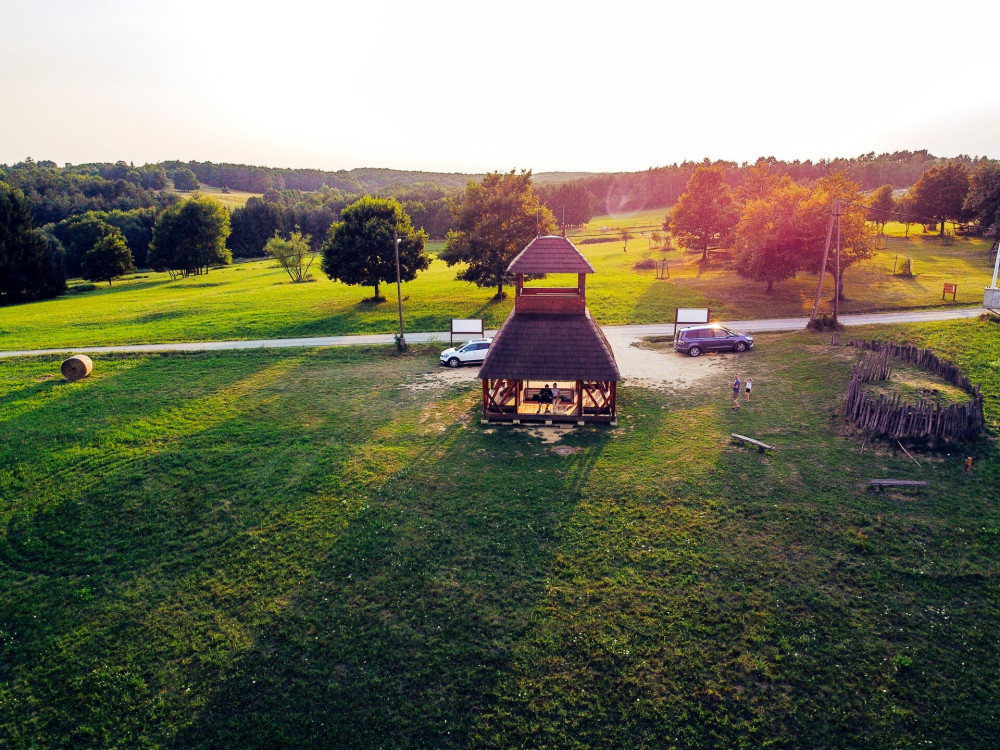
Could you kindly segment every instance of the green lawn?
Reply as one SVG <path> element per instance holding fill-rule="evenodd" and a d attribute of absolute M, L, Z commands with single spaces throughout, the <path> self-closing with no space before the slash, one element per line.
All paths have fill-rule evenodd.
<path fill-rule="evenodd" d="M 429 346 L 398 355 L 391 347 L 98 358 L 93 376 L 74 384 L 59 380 L 59 357 L 7 360 L 0 367 L 0 741 L 7 748 L 206 747 L 443 748 L 996 747 L 1000 626 L 1000 455 L 995 437 L 959 449 L 917 454 L 919 467 L 892 445 L 868 441 L 865 451 L 840 418 L 843 392 L 855 350 L 825 346 L 828 336 L 761 335 L 754 353 L 720 357 L 718 371 L 694 389 L 675 392 L 620 388 L 620 427 L 574 429 L 558 443 L 569 455 L 517 428 L 480 425 L 477 380 L 448 386 Z M 864 331 L 934 347 L 982 384 L 993 435 L 1000 419 L 998 324 L 967 322 Z M 863 486 L 870 477 L 924 478 L 930 486 L 919 495 L 869 494 Z M 729 410 L 728 384 L 736 369 L 755 378 L 754 402 L 740 413 Z M 768 456 L 729 444 L 734 430 L 777 446 Z M 975 473 L 961 473 L 965 454 L 975 456 Z"/>
<path fill-rule="evenodd" d="M 227 193 L 221 188 L 207 185 L 203 183 L 199 183 L 198 191 L 181 191 L 174 189 L 172 181 L 170 181 L 170 190 L 182 199 L 190 198 L 195 192 L 212 198 L 221 203 L 231 211 L 237 208 L 242 208 L 250 197 L 261 197 L 262 193 L 255 193 L 230 189 Z"/>
<path fill-rule="evenodd" d="M 166 274 L 146 272 L 90 292 L 71 293 L 53 300 L 0 308 L 0 351 L 32 348 L 334 335 L 394 332 L 398 323 L 393 286 L 380 287 L 386 302 L 370 302 L 374 290 L 331 282 L 314 264 L 315 283 L 295 284 L 270 260 L 244 263 L 212 270 L 208 275 L 172 280 Z M 816 277 L 803 274 L 777 285 L 773 295 L 765 295 L 765 285 L 740 281 L 718 258 L 703 266 L 698 255 L 679 250 L 650 249 L 650 234 L 637 231 L 624 253 L 616 226 L 649 227 L 662 220 L 662 210 L 613 217 L 599 217 L 578 232 L 580 237 L 600 238 L 608 226 L 608 242 L 578 245 L 598 271 L 587 281 L 588 305 L 601 325 L 672 322 L 676 306 L 711 307 L 714 319 L 730 320 L 808 315 L 815 295 Z M 987 241 L 962 238 L 947 248 L 935 237 L 911 233 L 911 239 L 893 239 L 890 249 L 848 271 L 842 313 L 982 303 L 982 288 L 990 282 Z M 455 280 L 456 270 L 435 259 L 429 269 L 403 285 L 405 325 L 408 331 L 447 331 L 452 317 L 483 317 L 488 328 L 500 327 L 511 307 L 511 300 L 492 300 L 493 291 Z M 904 253 L 913 259 L 914 278 L 891 275 L 895 256 Z M 669 260 L 670 279 L 658 280 L 655 270 L 635 267 L 648 259 Z M 959 284 L 958 302 L 940 300 L 943 282 Z M 821 310 L 829 310 L 833 282 L 828 276 Z M 443 242 L 429 243 L 431 253 L 439 252 Z"/>

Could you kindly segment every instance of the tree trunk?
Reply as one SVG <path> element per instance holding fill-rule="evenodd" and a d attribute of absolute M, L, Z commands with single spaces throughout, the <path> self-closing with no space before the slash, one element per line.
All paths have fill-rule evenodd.
<path fill-rule="evenodd" d="M 503 282 L 502 280 L 498 282 L 496 298 L 498 300 L 503 300 Z"/>
<path fill-rule="evenodd" d="M 766 293 L 769 294 L 773 293 L 773 287 L 774 281 L 772 280 L 768 280 L 767 284 Z"/>
<path fill-rule="evenodd" d="M 945 221 L 946 221 L 943 217 L 940 221 L 940 231 L 939 233 L 941 237 L 944 237 L 945 233 Z"/>
<path fill-rule="evenodd" d="M 379 298 L 379 284 L 377 280 L 374 284 L 374 295 L 373 299 L 376 300 L 380 299 Z"/>

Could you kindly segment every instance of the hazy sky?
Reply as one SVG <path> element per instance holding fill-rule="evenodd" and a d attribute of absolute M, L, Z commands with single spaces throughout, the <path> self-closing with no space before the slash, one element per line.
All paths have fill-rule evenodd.
<path fill-rule="evenodd" d="M 472 172 L 529 168 L 540 171 L 629 171 L 707 157 L 743 161 L 762 156 L 809 159 L 924 148 L 941 157 L 962 154 L 1000 157 L 1000 7 L 980 0 L 796 2 L 535 2 L 411 1 L 346 2 L 170 0 L 0 0 L 0 164 L 30 157 L 63 162 L 192 160 L 331 169 L 366 167 Z"/>

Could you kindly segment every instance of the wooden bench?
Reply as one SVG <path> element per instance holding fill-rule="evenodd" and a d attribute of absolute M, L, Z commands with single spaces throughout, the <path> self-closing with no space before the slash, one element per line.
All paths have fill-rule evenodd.
<path fill-rule="evenodd" d="M 883 491 L 887 487 L 894 487 L 911 488 L 917 490 L 928 485 L 926 481 L 891 479 L 870 479 L 868 488 L 877 491 Z"/>
<path fill-rule="evenodd" d="M 773 450 L 773 446 L 767 444 L 757 440 L 741 435 L 735 433 L 731 433 L 732 439 L 738 443 L 743 444 L 749 444 L 757 447 L 758 450 L 761 454 L 768 450 Z"/>
<path fill-rule="evenodd" d="M 526 388 L 524 391 L 524 402 L 538 402 L 539 400 L 541 388 Z M 574 400 L 573 392 L 567 393 L 561 390 L 559 398 L 560 403 L 572 403 Z"/>

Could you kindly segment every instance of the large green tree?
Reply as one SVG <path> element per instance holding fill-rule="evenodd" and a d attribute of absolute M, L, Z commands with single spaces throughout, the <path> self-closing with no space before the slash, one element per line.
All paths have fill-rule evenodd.
<path fill-rule="evenodd" d="M 767 293 L 771 293 L 775 283 L 794 277 L 806 264 L 809 243 L 814 231 L 812 217 L 803 208 L 812 195 L 809 190 L 786 178 L 765 196 L 752 199 L 745 204 L 735 229 L 734 268 L 739 276 L 755 281 L 767 283 Z"/>
<path fill-rule="evenodd" d="M 59 239 L 66 251 L 66 271 L 70 277 L 79 276 L 82 272 L 84 256 L 95 246 L 98 241 L 114 232 L 115 228 L 103 219 L 107 215 L 102 212 L 89 211 L 61 221 L 51 228 L 52 233 Z"/>
<path fill-rule="evenodd" d="M 893 194 L 893 189 L 891 185 L 885 184 L 876 189 L 872 194 L 869 200 L 869 220 L 878 225 L 883 233 L 885 225 L 892 217 L 891 215 L 896 206 Z"/>
<path fill-rule="evenodd" d="M 46 298 L 56 296 L 65 290 L 65 274 L 63 266 L 63 253 L 60 243 L 54 238 L 49 238 L 40 231 L 33 228 L 29 206 L 22 192 L 0 181 L 0 305 Z"/>
<path fill-rule="evenodd" d="M 396 281 L 396 238 L 398 242 L 400 281 L 410 281 L 429 266 L 430 259 L 424 251 L 427 236 L 424 231 L 414 229 L 410 218 L 397 200 L 365 196 L 342 210 L 340 222 L 332 225 L 322 248 L 321 270 L 330 278 L 351 285 L 373 286 L 375 299 L 380 300 L 379 285 Z"/>
<path fill-rule="evenodd" d="M 186 275 L 206 272 L 210 266 L 230 263 L 233 257 L 224 243 L 230 232 L 229 214 L 220 203 L 208 197 L 200 196 L 173 205 L 161 214 L 153 230 L 153 237 L 148 256 L 148 264 L 155 270 L 168 270 L 180 272 Z"/>
<path fill-rule="evenodd" d="M 912 193 L 907 192 L 900 196 L 895 202 L 895 215 L 896 220 L 904 224 L 905 230 L 904 236 L 908 238 L 911 225 L 919 222 L 923 220 L 917 216 L 917 212 L 914 203 Z"/>
<path fill-rule="evenodd" d="M 174 185 L 175 189 L 183 191 L 189 191 L 196 190 L 200 187 L 198 179 L 192 170 L 186 167 L 179 167 L 174 170 L 173 177 Z"/>
<path fill-rule="evenodd" d="M 940 224 L 940 235 L 944 235 L 946 220 L 958 221 L 965 217 L 964 205 L 969 189 L 969 176 L 965 163 L 953 161 L 946 164 L 932 167 L 924 172 L 911 190 L 914 208 L 920 215 L 933 219 Z"/>
<path fill-rule="evenodd" d="M 688 180 L 685 192 L 680 196 L 671 214 L 670 229 L 674 236 L 685 246 L 702 252 L 702 260 L 706 260 L 709 248 L 722 244 L 738 221 L 739 216 L 730 188 L 726 183 L 723 167 L 719 165 L 699 165 Z"/>
<path fill-rule="evenodd" d="M 982 231 L 995 236 L 1000 236 L 1000 162 L 983 162 L 970 174 L 970 184 L 964 207 L 969 216 L 977 221 Z"/>
<path fill-rule="evenodd" d="M 530 171 L 514 172 L 492 173 L 486 175 L 481 183 L 469 181 L 463 200 L 453 207 L 455 229 L 449 232 L 445 248 L 440 256 L 449 266 L 461 263 L 467 264 L 457 275 L 458 279 L 472 282 L 481 287 L 497 287 L 496 299 L 503 299 L 503 285 L 513 280 L 506 275 L 506 270 L 513 258 L 537 236 L 554 232 L 557 223 L 551 211 L 540 203 L 539 197 L 533 188 Z"/>
<path fill-rule="evenodd" d="M 101 238 L 92 249 L 87 252 L 83 260 L 83 278 L 92 281 L 107 281 L 111 287 L 113 279 L 135 271 L 135 267 L 132 254 L 127 245 L 124 235 L 116 229 L 113 233 Z"/>

